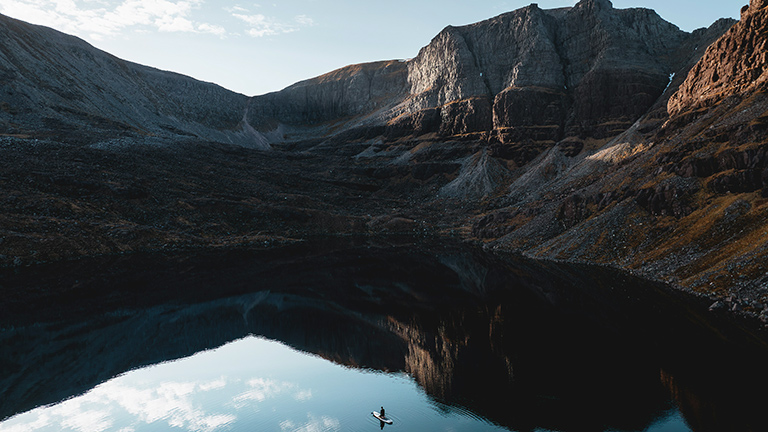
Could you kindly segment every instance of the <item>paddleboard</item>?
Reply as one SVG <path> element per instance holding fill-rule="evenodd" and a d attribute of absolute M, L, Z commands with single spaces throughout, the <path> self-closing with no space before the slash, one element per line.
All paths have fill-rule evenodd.
<path fill-rule="evenodd" d="M 374 411 L 372 414 L 375 417 L 379 420 L 387 424 L 392 424 L 393 422 L 393 421 L 385 417 L 381 416 L 379 412 Z"/>

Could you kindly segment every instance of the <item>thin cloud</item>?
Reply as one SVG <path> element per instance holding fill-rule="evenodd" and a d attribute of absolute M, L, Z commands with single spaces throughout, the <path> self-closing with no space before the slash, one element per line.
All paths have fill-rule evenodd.
<path fill-rule="evenodd" d="M 154 23 L 159 31 L 164 32 L 195 32 L 195 26 L 192 21 L 182 17 L 163 16 L 165 17 L 158 18 Z"/>
<path fill-rule="evenodd" d="M 246 29 L 247 34 L 253 37 L 275 36 L 276 35 L 290 33 L 297 31 L 302 27 L 306 27 L 314 25 L 314 20 L 306 15 L 300 15 L 295 17 L 293 21 L 289 23 L 283 22 L 275 18 L 269 17 L 262 14 L 254 14 L 244 13 L 240 8 L 236 11 L 232 11 L 232 16 L 248 24 L 250 28 Z"/>
<path fill-rule="evenodd" d="M 305 26 L 310 26 L 314 25 L 314 20 L 308 16 L 306 15 L 297 15 L 294 20 L 299 24 Z"/>
<path fill-rule="evenodd" d="M 226 35 L 227 31 L 224 27 L 217 25 L 205 23 L 197 25 L 197 32 L 211 34 L 222 37 Z"/>
<path fill-rule="evenodd" d="M 225 11 L 232 13 L 249 13 L 249 10 L 241 6 L 237 5 L 225 8 Z M 254 5 L 257 7 L 260 5 Z"/>
<path fill-rule="evenodd" d="M 245 32 L 253 37 L 257 37 L 270 36 L 294 31 L 291 27 L 284 25 L 272 18 L 268 18 L 264 15 L 260 14 L 252 14 L 248 15 L 239 13 L 236 13 L 232 16 L 246 23 L 251 27 Z"/>
<path fill-rule="evenodd" d="M 54 27 L 66 32 L 88 37 L 98 40 L 116 35 L 128 29 L 137 31 L 154 30 L 162 32 L 206 33 L 222 37 L 226 35 L 224 27 L 211 23 L 197 21 L 193 17 L 194 11 L 203 4 L 203 0 L 124 0 L 115 5 L 108 5 L 103 2 L 96 2 L 77 0 L 3 0 L 0 4 L 0 12 L 30 22 Z"/>
<path fill-rule="evenodd" d="M 262 26 L 268 23 L 266 16 L 261 14 L 254 14 L 250 15 L 238 13 L 234 13 L 233 16 L 253 26 Z"/>
<path fill-rule="evenodd" d="M 228 429 L 238 418 L 233 414 L 227 414 L 208 412 L 203 402 L 206 398 L 205 393 L 224 389 L 228 383 L 223 379 L 207 382 L 164 382 L 155 387 L 125 384 L 119 379 L 99 385 L 84 395 L 50 407 L 42 407 L 21 415 L 17 420 L 23 420 L 9 428 L 0 428 L 9 432 L 23 432 L 45 428 L 62 430 L 66 428 L 78 432 L 103 432 L 115 430 L 116 423 L 133 423 L 120 428 L 118 432 L 130 432 L 145 425 L 166 425 L 170 429 L 192 432 L 212 432 Z"/>

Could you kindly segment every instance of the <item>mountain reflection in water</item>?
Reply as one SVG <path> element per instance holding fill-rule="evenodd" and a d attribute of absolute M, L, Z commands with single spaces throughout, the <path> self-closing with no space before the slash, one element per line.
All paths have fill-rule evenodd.
<path fill-rule="evenodd" d="M 460 245 L 350 243 L 321 242 L 262 252 L 231 251 L 216 253 L 92 260 L 3 273 L 0 310 L 0 419 L 77 395 L 127 370 L 184 357 L 251 335 L 264 336 L 345 366 L 409 374 L 442 409 L 467 411 L 511 430 L 608 431 L 643 431 L 678 407 L 691 431 L 768 431 L 762 411 L 766 403 L 766 343 L 757 330 L 722 319 L 717 321 L 701 305 L 661 286 L 608 269 L 495 256 Z"/>

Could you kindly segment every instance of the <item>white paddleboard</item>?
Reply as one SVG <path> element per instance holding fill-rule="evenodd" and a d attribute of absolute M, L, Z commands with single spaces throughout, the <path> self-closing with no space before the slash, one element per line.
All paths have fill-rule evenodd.
<path fill-rule="evenodd" d="M 387 424 L 392 424 L 393 422 L 393 421 L 385 417 L 381 416 L 379 412 L 374 411 L 373 413 L 372 411 L 372 415 L 379 420 Z"/>

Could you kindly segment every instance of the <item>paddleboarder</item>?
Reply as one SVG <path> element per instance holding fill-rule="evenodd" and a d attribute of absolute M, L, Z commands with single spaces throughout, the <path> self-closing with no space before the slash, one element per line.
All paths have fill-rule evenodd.
<path fill-rule="evenodd" d="M 380 421 L 380 425 L 382 430 L 384 428 L 385 424 L 389 424 L 390 425 L 394 422 L 386 417 L 385 416 L 385 410 L 383 406 L 380 408 L 380 412 L 372 412 L 373 416 Z"/>

